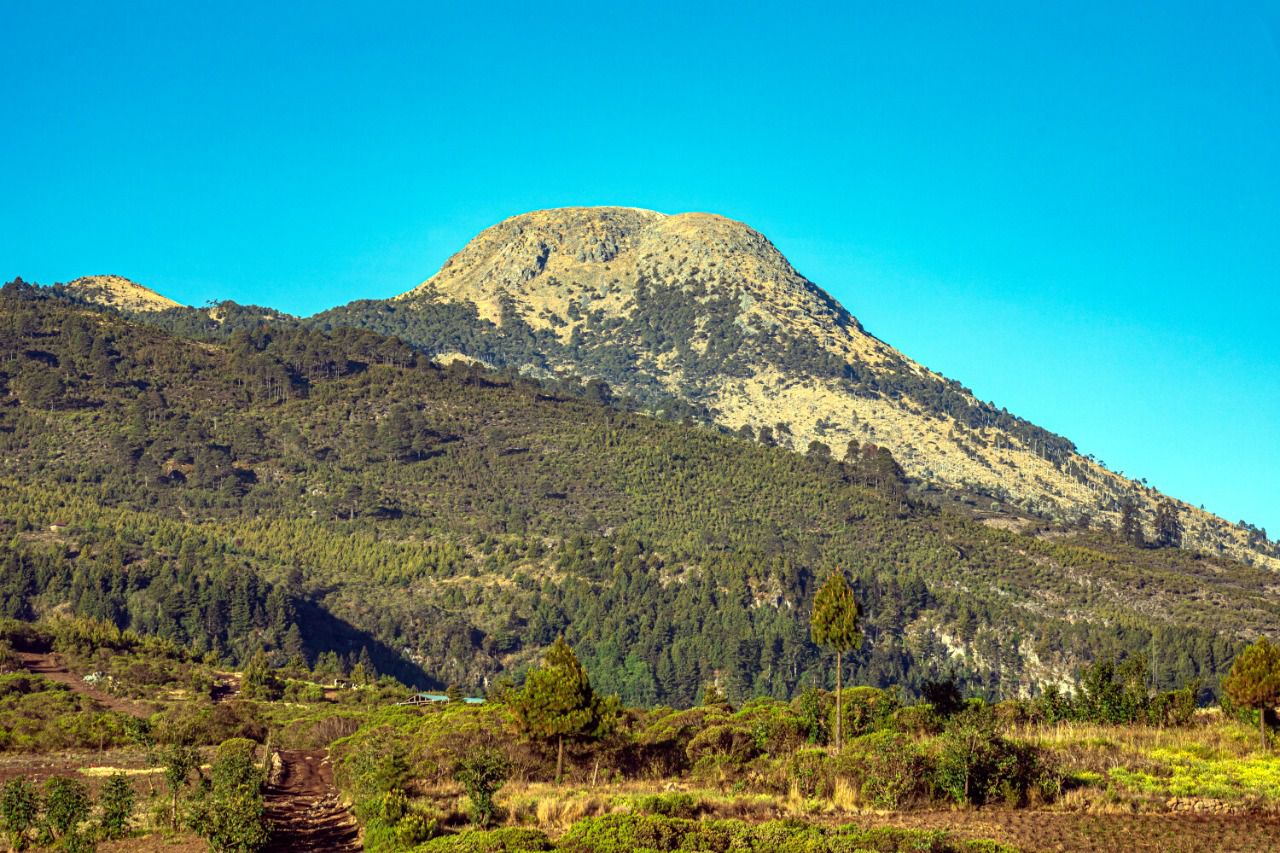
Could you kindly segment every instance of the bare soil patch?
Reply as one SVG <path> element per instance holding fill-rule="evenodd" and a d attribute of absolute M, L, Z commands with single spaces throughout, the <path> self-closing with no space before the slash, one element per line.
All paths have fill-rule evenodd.
<path fill-rule="evenodd" d="M 358 827 L 354 818 L 341 802 L 333 782 L 332 768 L 325 751 L 286 750 L 279 754 L 282 766 L 275 780 L 267 786 L 265 793 L 268 820 L 271 827 L 271 838 L 266 850 L 282 853 L 301 853 L 305 851 L 357 851 L 361 849 Z"/>
<path fill-rule="evenodd" d="M 154 709 L 145 703 L 112 695 L 85 682 L 82 677 L 67 668 L 58 654 L 51 652 L 39 652 L 23 651 L 17 653 L 23 668 L 32 673 L 40 675 L 47 679 L 64 685 L 76 692 L 89 697 L 107 709 L 139 717 L 147 717 Z"/>
<path fill-rule="evenodd" d="M 1269 815 L 1218 815 L 1173 813 L 1151 814 L 1099 814 L 1055 812 L 1040 810 L 978 809 L 963 811 L 935 811 L 864 815 L 851 818 L 858 825 L 947 830 L 965 838 L 990 838 L 1032 853 L 1066 853 L 1070 851 L 1124 851 L 1128 853 L 1199 853 L 1210 850 L 1226 853 L 1280 850 L 1280 818 Z"/>

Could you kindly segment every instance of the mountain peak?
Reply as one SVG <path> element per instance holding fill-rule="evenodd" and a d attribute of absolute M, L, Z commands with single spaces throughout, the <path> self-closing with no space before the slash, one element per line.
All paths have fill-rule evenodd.
<path fill-rule="evenodd" d="M 113 275 L 94 275 L 78 278 L 64 286 L 69 293 L 87 301 L 127 311 L 160 311 L 181 307 L 179 303 L 124 277 Z"/>
<path fill-rule="evenodd" d="M 653 286 L 695 287 L 739 299 L 753 307 L 760 327 L 771 327 L 796 314 L 819 315 L 845 326 L 857 324 L 834 300 L 798 273 L 769 240 L 747 224 L 716 214 L 697 212 L 670 215 L 635 207 L 569 207 L 519 214 L 484 230 L 444 264 L 439 272 L 398 299 L 473 302 L 482 318 L 500 324 L 504 303 L 512 306 L 533 328 L 553 328 L 566 341 L 584 314 L 600 311 L 609 316 L 626 315 L 634 305 L 638 287 Z"/>

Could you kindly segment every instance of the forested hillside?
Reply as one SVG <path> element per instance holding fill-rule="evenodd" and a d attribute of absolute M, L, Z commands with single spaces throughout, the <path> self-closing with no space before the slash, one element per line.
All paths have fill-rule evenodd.
<path fill-rule="evenodd" d="M 59 292 L 10 283 L 0 295 L 0 615 L 28 618 L 63 607 L 241 661 L 263 647 L 279 662 L 296 655 L 350 667 L 360 661 L 410 681 L 480 689 L 504 673 L 517 673 L 562 631 L 579 651 L 597 687 L 634 703 L 692 703 L 706 681 L 718 680 L 731 697 L 782 695 L 831 680 L 828 660 L 808 641 L 808 608 L 817 582 L 835 565 L 849 570 L 867 619 L 867 642 L 853 660 L 856 681 L 916 687 L 925 678 L 950 673 L 991 694 L 1011 694 L 1069 680 L 1094 655 L 1154 654 L 1153 676 L 1161 688 L 1202 676 L 1211 688 L 1241 643 L 1280 624 L 1271 572 L 1172 548 L 1139 550 L 1101 533 L 1005 513 L 999 527 L 984 523 L 978 509 L 908 481 L 887 451 L 855 443 L 801 455 L 712 429 L 607 406 L 605 389 L 553 387 L 464 365 L 440 366 L 406 344 L 358 329 L 317 330 L 245 320 L 222 341 L 193 341 L 76 303 Z"/>
<path fill-rule="evenodd" d="M 1235 524 L 1114 470 L 1059 435 L 975 396 L 972 391 L 872 335 L 832 295 L 799 273 L 766 237 L 744 223 L 708 213 L 673 214 L 622 207 L 574 207 L 522 213 L 484 229 L 419 287 L 390 300 L 357 300 L 302 321 L 320 329 L 352 326 L 397 336 L 432 355 L 461 356 L 529 375 L 594 378 L 658 411 L 684 405 L 702 420 L 803 452 L 814 441 L 841 448 L 850 439 L 889 448 L 909 475 L 946 487 L 978 493 L 1058 522 L 1117 529 L 1128 506 L 1150 527 L 1163 507 L 1177 515 L 1186 543 L 1201 551 L 1280 571 L 1280 548 L 1253 524 Z M 847 283 L 853 289 L 881 287 L 881 282 Z"/>

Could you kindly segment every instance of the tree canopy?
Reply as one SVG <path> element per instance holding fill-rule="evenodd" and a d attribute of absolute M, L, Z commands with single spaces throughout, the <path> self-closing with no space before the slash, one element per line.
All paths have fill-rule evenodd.
<path fill-rule="evenodd" d="M 617 706 L 616 697 L 604 698 L 595 693 L 585 669 L 568 643 L 560 635 L 545 653 L 542 667 L 530 670 L 523 687 L 513 698 L 512 707 L 523 730 L 534 738 L 557 741 L 557 760 L 556 779 L 560 779 L 563 769 L 563 747 L 566 738 L 597 738 L 607 733 Z"/>
<path fill-rule="evenodd" d="M 1271 644 L 1266 638 L 1261 638 L 1237 656 L 1230 671 L 1222 683 L 1223 690 L 1232 701 L 1242 706 L 1259 708 L 1260 733 L 1263 746 L 1266 747 L 1266 713 L 1280 701 L 1280 646 Z"/>

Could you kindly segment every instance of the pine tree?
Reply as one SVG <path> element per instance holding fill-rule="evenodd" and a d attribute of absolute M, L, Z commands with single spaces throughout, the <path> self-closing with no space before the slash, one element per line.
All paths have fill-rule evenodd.
<path fill-rule="evenodd" d="M 1124 541 L 1136 547 L 1145 547 L 1145 539 L 1136 502 L 1131 499 L 1126 499 L 1121 504 L 1121 523 L 1120 527 L 1121 537 Z"/>
<path fill-rule="evenodd" d="M 842 657 L 844 653 L 859 648 L 862 641 L 862 634 L 858 624 L 859 608 L 852 591 L 842 570 L 835 570 L 815 596 L 810 627 L 813 641 L 819 645 L 831 648 L 836 654 L 836 752 L 842 749 Z"/>
<path fill-rule="evenodd" d="M 1160 502 L 1157 509 L 1155 520 L 1155 534 L 1157 546 L 1164 548 L 1181 548 L 1184 529 L 1175 504 L 1167 498 Z"/>
<path fill-rule="evenodd" d="M 536 738 L 557 741 L 556 782 L 560 781 L 563 772 L 564 742 L 566 738 L 603 736 L 611 723 L 616 702 L 603 699 L 594 692 L 587 674 L 562 634 L 546 652 L 542 667 L 529 672 L 523 689 L 513 697 L 512 704 L 517 720 L 524 731 Z"/>
<path fill-rule="evenodd" d="M 1222 680 L 1222 688 L 1232 701 L 1241 706 L 1258 708 L 1261 740 L 1264 750 L 1267 746 L 1266 729 L 1266 711 L 1280 702 L 1280 646 L 1273 645 L 1261 637 L 1257 642 L 1247 648 L 1236 658 L 1228 675 Z"/>

